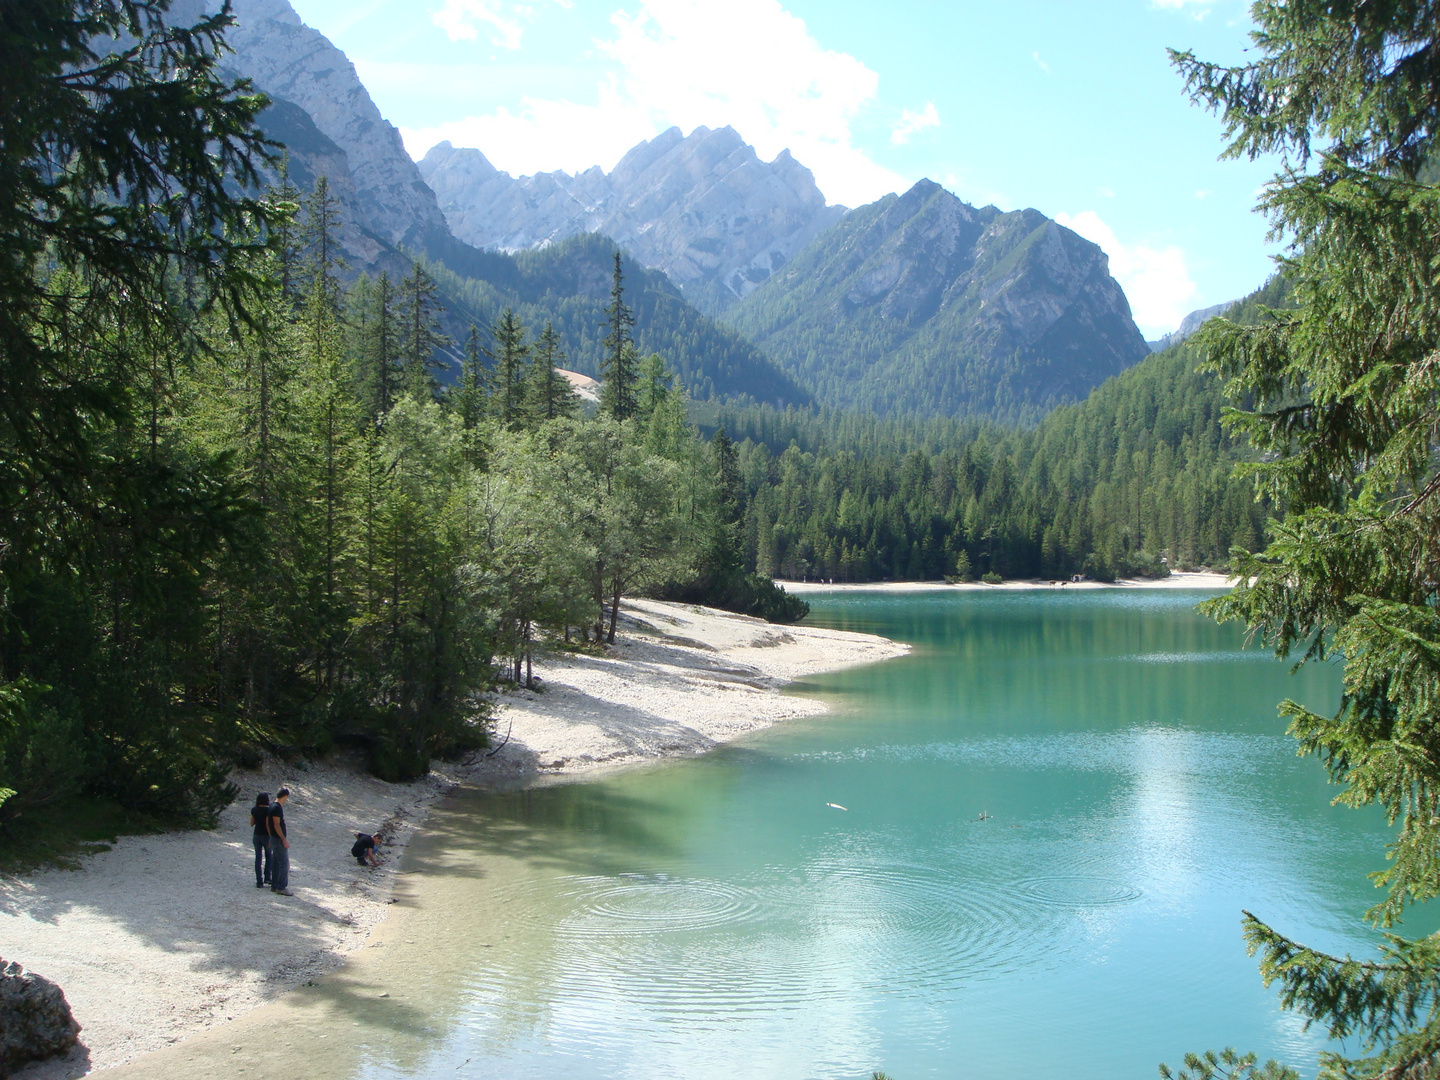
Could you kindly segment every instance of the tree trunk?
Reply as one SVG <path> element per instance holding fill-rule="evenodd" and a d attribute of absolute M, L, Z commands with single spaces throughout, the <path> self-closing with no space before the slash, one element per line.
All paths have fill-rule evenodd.
<path fill-rule="evenodd" d="M 615 640 L 619 606 L 621 595 L 621 579 L 617 573 L 612 580 L 613 587 L 609 629 L 606 640 L 608 644 L 613 644 Z"/>

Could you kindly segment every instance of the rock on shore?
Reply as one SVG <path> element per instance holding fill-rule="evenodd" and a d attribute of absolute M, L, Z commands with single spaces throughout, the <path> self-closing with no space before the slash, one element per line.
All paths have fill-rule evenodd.
<path fill-rule="evenodd" d="M 67 1053 L 78 1041 L 80 1026 L 74 1019 L 63 992 L 55 983 L 26 969 L 17 962 L 6 963 L 0 958 L 0 1078 L 5 1077 L 24 1064 Z"/>

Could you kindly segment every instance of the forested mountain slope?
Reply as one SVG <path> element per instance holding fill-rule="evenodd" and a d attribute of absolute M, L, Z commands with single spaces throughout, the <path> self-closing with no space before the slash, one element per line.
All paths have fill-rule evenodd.
<path fill-rule="evenodd" d="M 536 332 L 552 321 L 566 355 L 560 366 L 599 377 L 615 244 L 604 236 L 584 235 L 534 251 L 492 256 L 505 264 L 506 273 L 468 279 L 439 267 L 433 269 L 450 306 L 447 328 L 459 339 L 469 321 L 485 329 L 507 308 L 513 308 L 527 326 Z M 735 397 L 780 406 L 813 404 L 811 395 L 744 338 L 694 309 L 663 272 L 645 269 L 628 256 L 622 257 L 627 303 L 634 308 L 636 347 L 641 354 L 660 353 L 693 398 Z"/>
<path fill-rule="evenodd" d="M 872 409 L 883 414 L 984 416 L 1010 423 L 1032 422 L 1057 405 L 1081 399 L 1097 385 L 1149 353 L 1102 250 L 1034 210 L 1003 213 L 994 207 L 973 208 L 931 181 L 921 181 L 900 197 L 892 195 L 854 211 L 799 253 L 790 264 L 725 314 L 724 320 L 767 352 L 831 407 Z"/>
<path fill-rule="evenodd" d="M 441 283 L 441 325 L 455 344 L 437 354 L 449 363 L 440 380 L 454 378 L 459 353 L 473 321 L 488 344 L 488 327 L 509 306 L 536 332 L 553 320 L 573 369 L 597 375 L 614 242 L 589 235 L 517 257 L 475 247 L 452 236 L 433 194 L 402 145 L 398 131 L 383 118 L 346 56 L 321 34 L 303 23 L 287 0 L 237 0 L 226 68 L 253 80 L 273 101 L 258 122 L 267 135 L 285 146 L 290 178 L 304 199 L 323 175 L 339 213 L 336 237 L 348 263 L 342 276 L 388 273 L 397 289 L 414 256 L 425 258 Z M 637 319 L 637 344 L 643 352 L 662 353 L 693 396 L 732 395 L 782 405 L 808 405 L 812 397 L 752 345 L 695 310 L 663 274 L 627 261 L 626 271 Z M 805 222 L 824 201 L 805 174 L 791 198 Z M 171 11 L 182 20 L 216 7 L 215 0 L 178 0 Z M 709 141 L 712 157 L 729 145 L 718 131 Z M 729 171 L 746 173 L 744 160 Z M 629 172 L 645 172 L 633 162 Z"/>
<path fill-rule="evenodd" d="M 1223 400 L 1218 377 L 1195 370 L 1200 354 L 1188 342 L 1154 355 L 1105 383 L 1081 403 L 1058 409 L 1033 429 L 1020 431 L 986 422 L 746 409 L 701 406 L 696 417 L 706 429 L 723 428 L 735 439 L 745 481 L 748 555 L 759 570 L 786 578 L 823 577 L 844 581 L 937 579 L 946 575 L 1061 576 L 1082 573 L 1106 580 L 1117 575 L 1164 573 L 1168 567 L 1224 564 L 1233 546 L 1257 549 L 1270 509 L 1254 500 L 1250 482 L 1234 476 L 1234 467 L 1253 453 L 1219 426 Z M 1244 323 L 1259 320 L 1264 306 L 1282 306 L 1286 289 L 1277 279 L 1236 307 L 1227 317 Z"/>

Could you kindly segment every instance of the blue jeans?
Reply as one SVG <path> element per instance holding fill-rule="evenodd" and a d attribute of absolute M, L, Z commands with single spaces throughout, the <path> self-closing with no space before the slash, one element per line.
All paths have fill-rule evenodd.
<path fill-rule="evenodd" d="M 255 854 L 255 871 L 257 886 L 269 884 L 272 876 L 272 859 L 268 836 L 261 835 L 252 837 Z"/>
<path fill-rule="evenodd" d="M 271 837 L 269 846 L 271 866 L 271 888 L 277 891 L 288 888 L 289 862 L 288 851 L 280 837 Z"/>

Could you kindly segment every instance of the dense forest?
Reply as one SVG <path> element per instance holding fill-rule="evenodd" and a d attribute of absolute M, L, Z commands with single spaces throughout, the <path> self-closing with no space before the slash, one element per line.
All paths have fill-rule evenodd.
<path fill-rule="evenodd" d="M 732 331 L 692 320 L 672 289 L 593 236 L 515 259 L 504 282 L 467 278 L 422 260 L 402 275 L 355 276 L 338 256 L 336 204 L 323 175 L 307 190 L 261 184 L 282 153 L 254 127 L 266 102 L 215 66 L 226 15 L 186 29 L 164 26 L 159 8 L 118 9 L 32 36 L 56 93 L 33 96 L 5 133 L 10 175 L 4 288 L 0 447 L 0 822 L 82 793 L 161 820 L 206 821 L 231 797 L 226 770 L 266 753 L 313 754 L 352 745 L 380 776 L 404 778 L 485 741 L 484 692 L 499 680 L 528 682 L 536 648 L 598 649 L 613 641 L 622 598 L 641 593 L 706 602 L 782 621 L 803 617 L 806 606 L 772 586 L 770 578 L 880 579 L 1142 574 L 1226 560 L 1231 546 L 1256 547 L 1267 509 L 1231 471 L 1246 452 L 1219 427 L 1220 387 L 1185 346 L 1154 356 L 1029 430 L 952 419 L 914 420 L 799 408 L 809 397 Z M 605 378 L 599 410 L 582 410 L 557 367 L 586 367 Z M 105 65 L 94 51 L 103 33 L 139 43 Z M 134 135 L 99 143 L 85 134 L 101 123 Z M 1244 317 L 1254 321 L 1277 294 L 1254 297 Z M 85 70 L 96 85 L 73 89 L 67 70 Z"/>
<path fill-rule="evenodd" d="M 1018 430 L 978 422 L 878 418 L 873 415 L 715 406 L 695 409 L 703 428 L 724 430 L 736 441 L 744 488 L 746 566 L 784 578 L 818 577 L 843 581 L 1086 575 L 1101 580 L 1134 575 L 1158 576 L 1173 568 L 1227 565 L 1232 548 L 1257 549 L 1270 511 L 1235 466 L 1251 456 L 1246 443 L 1222 431 L 1223 388 L 1217 376 L 1199 371 L 1197 348 L 1182 343 L 1107 381 L 1082 403 L 1058 409 L 1033 429 Z M 1258 323 L 1287 299 L 1279 277 L 1229 313 L 1237 322 Z"/>
<path fill-rule="evenodd" d="M 614 244 L 602 235 L 586 234 L 538 249 L 504 257 L 509 265 L 486 276 L 458 273 L 442 264 L 426 264 L 451 309 L 446 323 L 458 331 L 469 321 L 488 326 L 508 307 L 529 324 L 553 324 L 568 369 L 598 377 L 604 353 L 604 326 Z M 636 347 L 643 353 L 659 353 L 682 380 L 689 396 L 698 400 L 724 398 L 800 407 L 811 405 L 813 397 L 743 336 L 707 317 L 690 305 L 663 272 L 644 268 L 625 255 L 622 266 L 634 315 Z"/>
<path fill-rule="evenodd" d="M 614 641 L 620 600 L 645 588 L 689 589 L 774 618 L 800 618 L 805 606 L 741 571 L 733 498 L 721 489 L 722 462 L 687 422 L 676 379 L 658 356 L 640 356 L 618 253 L 603 316 L 606 396 L 599 413 L 584 418 L 563 376 L 561 338 L 550 324 L 536 332 L 509 309 L 456 345 L 443 334 L 437 282 L 417 263 L 401 281 L 361 276 L 347 285 L 336 242 L 337 208 L 323 176 L 307 196 L 286 187 L 242 199 L 231 180 L 259 181 L 253 163 L 273 153 L 251 126 L 262 101 L 213 67 L 224 15 L 183 31 L 122 11 L 59 28 L 46 61 L 55 74 L 82 67 L 98 86 L 33 103 L 31 157 L 18 163 L 6 229 L 30 242 L 9 247 L 5 281 L 0 584 L 0 823 L 80 794 L 117 803 L 134 821 L 207 822 L 233 795 L 227 768 L 267 753 L 315 755 L 342 744 L 360 748 L 377 775 L 398 780 L 425 772 L 431 760 L 485 743 L 483 692 L 500 678 L 528 683 L 534 645 L 596 649 Z M 95 65 L 95 33 L 108 28 L 142 41 L 118 62 Z M 142 133 L 114 144 L 91 141 L 75 115 Z M 459 377 L 442 389 L 435 376 L 451 349 L 464 355 Z M 113 79 L 131 84 L 130 95 L 100 94 Z M 55 158 L 76 166 L 51 183 Z"/>

